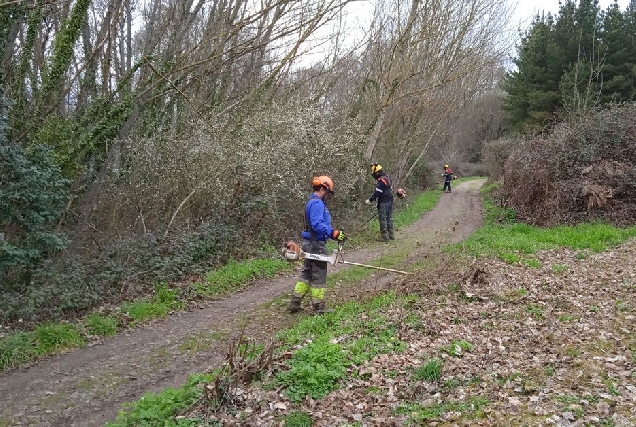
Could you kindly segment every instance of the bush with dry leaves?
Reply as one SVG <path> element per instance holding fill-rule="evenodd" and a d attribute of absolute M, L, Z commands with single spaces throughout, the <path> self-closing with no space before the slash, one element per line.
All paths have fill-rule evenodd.
<path fill-rule="evenodd" d="M 518 218 L 534 224 L 549 225 L 597 220 L 605 221 L 618 225 L 636 225 L 636 103 L 610 108 L 596 112 L 571 125 L 564 124 L 556 128 L 552 134 L 527 140 L 514 149 L 505 164 L 504 191 L 507 205 L 516 210 Z"/>

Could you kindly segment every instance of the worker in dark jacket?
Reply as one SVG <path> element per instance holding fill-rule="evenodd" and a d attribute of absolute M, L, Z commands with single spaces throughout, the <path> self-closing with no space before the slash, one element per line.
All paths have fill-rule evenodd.
<path fill-rule="evenodd" d="M 328 194 L 333 194 L 334 190 L 333 182 L 329 176 L 319 176 L 313 178 L 312 183 L 313 191 L 305 205 L 305 227 L 301 234 L 302 238 L 301 250 L 307 253 L 327 255 L 326 243 L 329 238 L 342 242 L 345 238 L 344 232 L 333 228 L 330 214 L 325 203 L 325 199 Z M 327 275 L 327 262 L 305 258 L 302 272 L 299 280 L 295 286 L 294 293 L 290 301 L 288 309 L 292 314 L 301 310 L 302 299 L 306 294 L 310 293 L 314 313 L 321 314 L 325 312 L 325 304 L 324 300 Z"/>
<path fill-rule="evenodd" d="M 443 172 L 444 182 L 443 191 L 449 193 L 451 193 L 451 182 L 453 179 L 453 173 L 449 165 L 444 165 L 444 174 Z"/>
<path fill-rule="evenodd" d="M 393 223 L 393 193 L 391 181 L 383 170 L 381 165 L 374 163 L 371 167 L 372 176 L 378 181 L 374 192 L 369 199 L 364 202 L 370 204 L 377 199 L 377 204 L 381 237 L 381 241 L 387 242 L 395 239 Z"/>

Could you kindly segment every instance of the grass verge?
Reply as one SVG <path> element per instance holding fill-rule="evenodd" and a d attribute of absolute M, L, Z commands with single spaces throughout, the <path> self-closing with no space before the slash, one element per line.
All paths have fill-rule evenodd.
<path fill-rule="evenodd" d="M 542 228 L 515 222 L 514 212 L 508 209 L 497 206 L 491 195 L 498 185 L 494 184 L 482 188 L 481 192 L 484 200 L 485 218 L 484 225 L 463 242 L 447 247 L 449 251 L 458 252 L 473 256 L 494 256 L 510 263 L 525 262 L 535 266 L 537 260 L 532 260 L 529 256 L 539 251 L 564 247 L 581 251 L 600 252 L 624 242 L 631 237 L 636 237 L 636 227 L 622 229 L 604 223 L 587 223 L 570 226 L 559 226 L 548 228 Z"/>
<path fill-rule="evenodd" d="M 0 370 L 12 368 L 64 350 L 83 347 L 88 340 L 97 336 L 112 336 L 125 326 L 134 326 L 153 319 L 165 317 L 171 312 L 182 309 L 193 295 L 214 298 L 224 295 L 256 279 L 269 278 L 280 272 L 290 268 L 289 263 L 279 259 L 257 259 L 238 262 L 234 261 L 217 270 L 206 274 L 206 283 L 194 283 L 180 289 L 172 289 L 165 283 L 158 284 L 154 294 L 150 299 L 125 302 L 108 313 L 95 312 L 73 323 L 60 323 L 41 325 L 30 331 L 19 331 L 11 333 L 0 339 Z"/>

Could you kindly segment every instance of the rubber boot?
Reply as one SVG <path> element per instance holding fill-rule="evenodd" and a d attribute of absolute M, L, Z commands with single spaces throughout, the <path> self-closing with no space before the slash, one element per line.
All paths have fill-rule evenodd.
<path fill-rule="evenodd" d="M 314 314 L 319 315 L 320 315 L 326 312 L 326 305 L 324 301 L 320 301 L 318 302 L 314 302 L 312 305 Z"/>
<path fill-rule="evenodd" d="M 288 308 L 289 313 L 296 313 L 302 311 L 301 303 L 302 301 L 302 297 L 295 295 L 293 295 L 290 300 Z"/>

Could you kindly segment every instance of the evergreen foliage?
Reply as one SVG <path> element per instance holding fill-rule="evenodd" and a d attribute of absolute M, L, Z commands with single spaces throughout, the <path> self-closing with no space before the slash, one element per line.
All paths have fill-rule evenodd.
<path fill-rule="evenodd" d="M 0 104 L 0 228 L 2 235 L 0 242 L 0 281 L 4 282 L 11 275 L 22 276 L 28 268 L 33 267 L 43 256 L 65 248 L 67 243 L 66 238 L 54 228 L 62 213 L 68 198 L 67 181 L 63 178 L 57 165 L 52 162 L 50 152 L 46 147 L 35 146 L 27 150 L 9 142 L 6 136 L 8 131 L 7 122 L 8 101 L 2 96 Z"/>
<path fill-rule="evenodd" d="M 513 129 L 538 133 L 567 116 L 580 116 L 603 104 L 614 101 L 627 101 L 636 99 L 636 26 L 633 12 L 629 8 L 622 13 L 616 3 L 601 12 L 597 0 L 568 1 L 562 3 L 556 16 L 549 14 L 536 16 L 521 41 L 515 61 L 516 69 L 508 74 L 504 85 L 508 95 L 505 105 Z"/>
<path fill-rule="evenodd" d="M 43 76 L 43 91 L 42 95 L 44 100 L 54 99 L 54 94 L 58 92 L 63 81 L 63 78 L 73 58 L 73 49 L 79 37 L 80 31 L 86 22 L 88 10 L 91 0 L 78 0 L 75 4 L 68 19 L 64 22 L 63 27 L 57 34 L 53 42 L 53 51 L 49 66 Z"/>

